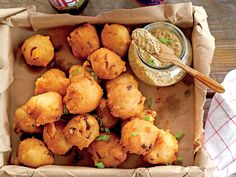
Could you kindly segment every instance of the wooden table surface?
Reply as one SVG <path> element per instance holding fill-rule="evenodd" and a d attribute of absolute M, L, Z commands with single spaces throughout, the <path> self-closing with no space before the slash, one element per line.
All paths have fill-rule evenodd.
<path fill-rule="evenodd" d="M 190 0 L 195 5 L 203 6 L 206 10 L 208 15 L 208 21 L 210 29 L 212 33 L 216 40 L 216 47 L 214 57 L 211 66 L 211 71 L 210 76 L 219 82 L 223 81 L 225 75 L 230 71 L 236 68 L 236 0 Z M 96 15 L 102 12 L 107 11 L 118 8 L 131 8 L 140 6 L 141 5 L 134 0 L 118 0 L 114 1 L 108 0 L 90 0 L 86 8 L 82 14 L 85 15 Z M 13 7 L 32 4 L 36 5 L 38 11 L 46 13 L 55 13 L 55 12 L 47 0 L 0 0 L 0 8 L 7 7 Z M 214 94 L 215 93 L 208 89 L 207 100 L 204 107 L 205 111 L 205 118 L 208 111 L 211 99 Z M 189 2 L 188 0 L 167 0 L 167 3 L 172 3 Z M 96 7 L 99 3 L 99 8 Z"/>

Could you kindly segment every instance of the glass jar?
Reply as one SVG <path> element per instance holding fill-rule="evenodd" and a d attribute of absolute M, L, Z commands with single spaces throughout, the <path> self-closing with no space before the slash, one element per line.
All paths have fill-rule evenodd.
<path fill-rule="evenodd" d="M 182 79 L 186 75 L 186 71 L 170 63 L 163 63 L 150 55 L 146 53 L 137 47 L 133 41 L 132 41 L 130 45 L 128 56 L 130 66 L 132 70 L 138 78 L 148 85 L 157 86 L 168 86 L 176 83 Z M 143 28 L 148 31 L 160 41 L 172 49 L 177 57 L 180 58 L 181 62 L 191 67 L 192 61 L 192 50 L 190 42 L 179 28 L 172 24 L 164 22 L 156 22 L 148 25 Z"/>
<path fill-rule="evenodd" d="M 68 13 L 74 15 L 76 15 L 82 12 L 87 5 L 88 4 L 88 0 L 49 0 L 50 3 L 53 8 L 59 13 Z"/>

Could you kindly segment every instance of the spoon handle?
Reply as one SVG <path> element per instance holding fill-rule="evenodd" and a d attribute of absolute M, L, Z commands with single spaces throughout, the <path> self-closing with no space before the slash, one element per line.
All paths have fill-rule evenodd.
<path fill-rule="evenodd" d="M 224 93 L 225 91 L 224 87 L 220 84 L 214 80 L 205 75 L 190 67 L 184 64 L 179 61 L 172 61 L 174 64 L 180 67 L 186 71 L 191 75 L 197 79 L 205 85 L 212 89 L 213 90 L 220 93 Z"/>

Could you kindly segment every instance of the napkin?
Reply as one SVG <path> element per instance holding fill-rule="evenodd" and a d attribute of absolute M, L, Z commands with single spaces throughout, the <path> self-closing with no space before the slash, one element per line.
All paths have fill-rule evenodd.
<path fill-rule="evenodd" d="M 218 93 L 215 94 L 212 100 L 209 110 L 205 125 L 204 140 L 204 147 L 207 152 L 209 156 L 214 162 L 216 166 L 216 169 L 213 175 L 215 177 L 226 177 L 235 174 L 236 176 L 236 70 L 233 70 L 227 74 L 222 84 L 225 89 L 225 93 L 222 94 Z"/>

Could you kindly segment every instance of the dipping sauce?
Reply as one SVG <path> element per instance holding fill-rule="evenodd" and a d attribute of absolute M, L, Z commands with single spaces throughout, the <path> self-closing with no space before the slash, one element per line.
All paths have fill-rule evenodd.
<path fill-rule="evenodd" d="M 138 78 L 147 84 L 155 86 L 166 86 L 171 85 L 181 80 L 186 73 L 184 70 L 170 63 L 163 63 L 137 46 L 132 40 L 130 47 L 128 56 L 130 65 L 131 68 Z M 173 50 L 175 55 L 184 63 L 190 66 L 192 62 L 192 51 L 190 43 L 186 38 L 180 29 L 173 25 L 169 23 L 161 22 L 157 22 L 148 25 L 143 28 L 148 31 L 162 43 L 166 45 Z"/>
<path fill-rule="evenodd" d="M 173 50 L 175 55 L 179 58 L 182 52 L 182 45 L 180 40 L 174 32 L 169 29 L 163 28 L 156 28 L 158 29 L 154 29 L 150 30 L 150 33 L 159 40 L 159 41 L 167 46 Z"/>
<path fill-rule="evenodd" d="M 175 55 L 179 58 L 182 52 L 182 47 L 180 39 L 170 30 L 165 28 L 155 28 L 149 31 L 149 32 L 161 42 L 173 50 Z M 164 63 L 158 60 L 154 57 L 143 50 L 139 48 L 140 54 L 143 59 L 149 64 L 155 67 L 158 67 L 163 68 L 171 66 L 171 63 Z"/>

